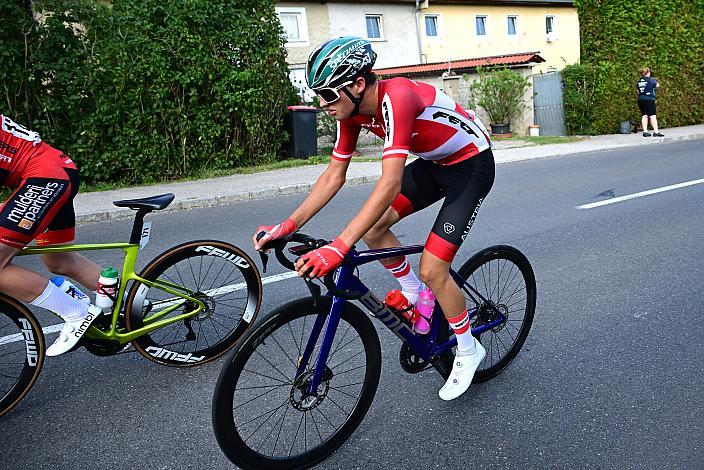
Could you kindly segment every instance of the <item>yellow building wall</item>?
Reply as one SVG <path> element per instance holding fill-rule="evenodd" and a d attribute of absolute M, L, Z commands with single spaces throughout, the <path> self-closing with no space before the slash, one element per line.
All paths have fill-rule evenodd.
<path fill-rule="evenodd" d="M 516 6 L 452 5 L 434 5 L 431 0 L 429 8 L 421 10 L 421 40 L 425 62 L 440 62 L 487 56 L 537 51 L 547 62 L 535 66 L 533 72 L 538 73 L 553 70 L 560 70 L 567 65 L 579 62 L 580 47 L 578 14 L 576 8 L 549 6 Z M 429 14 L 438 15 L 438 37 L 426 37 L 424 16 Z M 475 18 L 477 15 L 487 15 L 487 36 L 481 37 L 476 36 Z M 545 29 L 546 15 L 552 15 L 556 17 L 555 37 L 554 41 L 548 41 Z M 513 37 L 508 36 L 507 16 L 518 16 L 517 36 Z"/>
<path fill-rule="evenodd" d="M 309 55 L 313 49 L 323 42 L 331 38 L 330 27 L 330 23 L 327 4 L 316 2 L 276 2 L 276 8 L 300 8 L 305 9 L 305 15 L 307 30 L 307 41 L 286 43 L 287 59 L 287 63 L 291 66 L 304 68 Z"/>

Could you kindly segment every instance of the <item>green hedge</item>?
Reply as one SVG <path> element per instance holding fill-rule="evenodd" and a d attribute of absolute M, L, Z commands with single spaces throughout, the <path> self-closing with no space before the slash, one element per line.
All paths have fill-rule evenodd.
<path fill-rule="evenodd" d="M 120 181 L 134 183 L 175 178 L 203 168 L 233 168 L 275 158 L 285 134 L 282 129 L 284 111 L 297 98 L 288 78 L 282 32 L 274 13 L 274 0 L 181 0 L 173 3 L 160 0 L 114 0 L 110 5 L 94 0 L 52 0 L 33 2 L 40 21 L 34 21 L 28 2 L 18 4 L 17 0 L 0 0 L 3 48 L 0 52 L 0 65 L 9 77 L 8 112 L 15 120 L 40 132 L 46 141 L 70 154 L 78 163 L 83 178 L 91 182 Z"/>
<path fill-rule="evenodd" d="M 662 85 L 657 92 L 658 119 L 661 127 L 670 127 L 704 122 L 704 48 L 704 0 L 650 0 L 646 2 L 627 0 L 617 2 L 598 0 L 576 0 L 580 21 L 581 51 L 581 66 L 570 66 L 564 69 L 566 126 L 571 133 L 618 133 L 620 121 L 629 120 L 640 123 L 635 84 L 640 77 L 638 70 L 647 65 Z"/>

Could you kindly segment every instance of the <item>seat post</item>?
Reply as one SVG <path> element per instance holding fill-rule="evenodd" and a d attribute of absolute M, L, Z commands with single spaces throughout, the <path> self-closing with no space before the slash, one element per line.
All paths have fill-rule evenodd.
<path fill-rule="evenodd" d="M 152 211 L 145 209 L 139 209 L 136 214 L 132 229 L 130 240 L 129 244 L 139 244 L 140 242 L 142 233 L 144 216 Z"/>

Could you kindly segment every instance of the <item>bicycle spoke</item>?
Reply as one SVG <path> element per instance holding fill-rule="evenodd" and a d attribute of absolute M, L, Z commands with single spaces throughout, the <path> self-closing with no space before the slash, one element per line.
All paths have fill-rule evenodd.
<path fill-rule="evenodd" d="M 255 350 L 256 353 L 275 370 L 286 380 L 288 380 L 287 376 L 282 372 L 273 364 L 257 350 Z"/>
<path fill-rule="evenodd" d="M 246 438 L 243 440 L 247 441 L 274 415 L 279 409 L 287 404 L 287 400 L 283 401 L 279 406 L 256 417 L 251 420 L 244 423 L 239 423 L 242 428 L 251 422 L 255 421 L 265 415 L 270 415 Z"/>
<path fill-rule="evenodd" d="M 292 363 L 292 364 L 295 370 L 298 366 L 295 360 L 289 356 L 289 355 L 276 338 L 272 335 L 271 338 L 274 342 L 284 354 L 288 360 Z"/>
<path fill-rule="evenodd" d="M 338 367 L 352 359 L 358 356 L 363 353 L 364 353 L 364 350 L 361 350 L 349 358 L 341 362 L 330 368 L 333 369 Z"/>
<path fill-rule="evenodd" d="M 334 387 L 330 386 L 330 390 L 334 390 L 335 392 L 340 393 L 347 396 L 352 398 L 356 400 L 358 399 L 358 397 L 350 394 L 341 390 L 340 390 L 336 387 Z"/>

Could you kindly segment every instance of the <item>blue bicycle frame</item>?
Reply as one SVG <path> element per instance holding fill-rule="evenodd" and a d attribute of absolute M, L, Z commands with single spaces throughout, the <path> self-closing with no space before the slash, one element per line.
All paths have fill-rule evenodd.
<path fill-rule="evenodd" d="M 406 246 L 358 252 L 352 250 L 341 267 L 336 271 L 335 284 L 338 289 L 361 292 L 362 296 L 358 299 L 372 315 L 377 318 L 411 348 L 414 353 L 426 361 L 430 361 L 433 357 L 446 352 L 457 344 L 454 336 L 441 344 L 437 344 L 440 327 L 446 324 L 438 318 L 444 314 L 436 301 L 430 333 L 423 335 L 415 334 L 412 330 L 412 325 L 396 311 L 388 307 L 371 292 L 357 277 L 354 273 L 358 266 L 383 259 L 421 253 L 425 247 L 421 245 Z M 318 315 L 297 369 L 296 378 L 305 372 L 326 320 L 327 324 L 315 369 L 308 392 L 311 396 L 317 393 L 326 366 L 329 353 L 333 342 L 346 299 L 333 295 L 332 307 L 328 313 Z M 455 280 L 477 305 L 483 304 L 493 306 L 496 316 L 494 320 L 472 329 L 472 334 L 476 336 L 505 322 L 507 318 L 452 269 L 451 274 Z M 471 320 L 476 314 L 477 309 L 468 311 Z"/>

